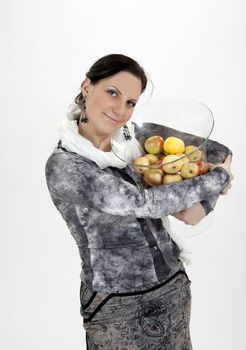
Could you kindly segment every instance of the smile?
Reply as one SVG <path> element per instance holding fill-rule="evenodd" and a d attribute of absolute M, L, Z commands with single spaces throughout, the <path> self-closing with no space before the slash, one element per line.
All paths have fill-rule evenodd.
<path fill-rule="evenodd" d="M 110 121 L 114 123 L 115 124 L 120 123 L 120 121 L 115 118 L 110 116 L 105 113 L 103 113 L 106 117 L 110 119 Z"/>

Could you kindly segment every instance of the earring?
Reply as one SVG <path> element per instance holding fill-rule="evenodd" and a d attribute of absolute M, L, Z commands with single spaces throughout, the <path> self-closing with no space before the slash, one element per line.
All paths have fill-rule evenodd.
<path fill-rule="evenodd" d="M 125 140 L 129 141 L 132 139 L 132 135 L 131 137 L 130 132 L 126 124 L 125 126 L 124 124 L 123 129 L 123 133 Z"/>
<path fill-rule="evenodd" d="M 80 120 L 81 123 L 87 123 L 88 121 L 88 116 L 86 114 L 86 101 L 85 97 L 83 97 L 82 108 Z"/>

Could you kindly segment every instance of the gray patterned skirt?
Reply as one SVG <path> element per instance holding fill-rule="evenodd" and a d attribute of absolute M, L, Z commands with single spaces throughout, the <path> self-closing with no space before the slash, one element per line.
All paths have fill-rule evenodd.
<path fill-rule="evenodd" d="M 162 350 L 192 350 L 189 327 L 191 301 L 190 282 L 185 271 L 179 271 L 170 278 L 156 287 L 143 292 L 106 294 L 94 292 L 85 287 L 81 284 L 80 294 L 81 308 L 81 314 L 83 317 L 83 323 L 86 333 L 87 350 Z"/>

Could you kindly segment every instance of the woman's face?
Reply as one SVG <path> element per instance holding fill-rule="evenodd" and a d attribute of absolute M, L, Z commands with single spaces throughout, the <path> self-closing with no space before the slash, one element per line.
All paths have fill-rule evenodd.
<path fill-rule="evenodd" d="M 141 80 L 130 73 L 122 71 L 109 78 L 100 81 L 94 85 L 91 84 L 89 79 L 85 80 L 82 85 L 82 93 L 86 100 L 86 113 L 88 117 L 90 126 L 98 133 L 109 135 L 113 135 L 115 131 L 126 123 L 131 117 L 135 106 L 141 94 Z"/>

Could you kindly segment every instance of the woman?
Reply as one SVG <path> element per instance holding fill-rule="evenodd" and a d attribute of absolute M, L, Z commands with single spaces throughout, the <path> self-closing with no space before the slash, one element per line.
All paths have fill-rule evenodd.
<path fill-rule="evenodd" d="M 66 222 L 78 246 L 82 264 L 80 298 L 88 349 L 171 349 L 192 349 L 189 331 L 190 305 L 190 282 L 180 258 L 180 249 L 172 239 L 162 224 L 161 218 L 170 214 L 193 224 L 200 221 L 212 208 L 210 200 L 229 189 L 231 179 L 229 155 L 224 163 L 217 165 L 210 164 L 210 172 L 201 177 L 175 184 L 149 188 L 144 186 L 137 175 L 125 161 L 129 162 L 140 154 L 140 146 L 135 137 L 133 127 L 130 120 L 136 104 L 146 87 L 147 81 L 144 71 L 136 61 L 123 55 L 113 54 L 101 58 L 92 66 L 81 86 L 81 91 L 60 126 L 60 142 L 48 160 L 46 166 L 46 178 L 52 200 Z M 217 147 L 210 147 L 213 157 L 219 148 L 223 157 L 228 153 L 228 148 L 214 143 Z"/>

